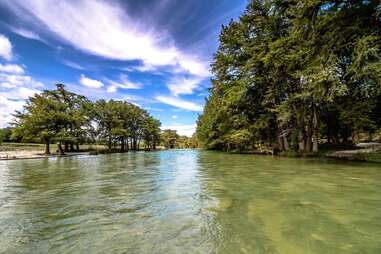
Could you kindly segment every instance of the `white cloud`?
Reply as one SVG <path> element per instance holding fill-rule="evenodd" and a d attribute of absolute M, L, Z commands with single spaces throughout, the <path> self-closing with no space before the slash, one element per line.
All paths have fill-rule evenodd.
<path fill-rule="evenodd" d="M 36 93 L 41 93 L 37 88 L 44 87 L 43 83 L 35 80 L 31 77 L 26 75 L 22 75 L 2 72 L 3 71 L 17 72 L 21 72 L 19 68 L 13 67 L 9 67 L 0 69 L 0 127 L 8 126 L 13 117 L 12 114 L 14 114 L 16 110 L 21 110 L 24 104 L 25 104 L 25 100 L 32 96 Z"/>
<path fill-rule="evenodd" d="M 20 87 L 18 90 L 19 98 L 21 99 L 25 99 L 23 100 L 30 98 L 28 97 L 32 97 L 35 94 L 41 93 L 40 92 L 39 90 L 25 87 Z"/>
<path fill-rule="evenodd" d="M 178 116 L 176 115 L 172 115 L 172 119 L 178 119 Z"/>
<path fill-rule="evenodd" d="M 197 104 L 196 103 L 184 100 L 181 99 L 176 97 L 162 96 L 156 96 L 155 99 L 165 104 L 173 106 L 179 108 L 191 111 L 202 111 L 202 106 Z"/>
<path fill-rule="evenodd" d="M 0 128 L 8 126 L 11 121 L 13 120 L 13 115 L 17 109 L 17 111 L 22 110 L 23 106 L 26 102 L 25 100 L 32 96 L 36 93 L 40 93 L 40 91 L 36 89 L 28 87 L 31 84 L 25 83 L 24 86 L 26 87 L 16 87 L 8 88 L 0 87 Z"/>
<path fill-rule="evenodd" d="M 106 81 L 111 85 L 107 88 L 107 92 L 112 93 L 116 92 L 119 89 L 117 88 L 126 89 L 139 89 L 143 88 L 143 85 L 141 83 L 137 82 L 133 82 L 128 79 L 128 76 L 124 75 L 120 75 L 120 78 L 118 82 L 112 80 L 106 79 Z"/>
<path fill-rule="evenodd" d="M 96 55 L 111 59 L 122 60 L 139 60 L 143 62 L 143 66 L 147 67 L 170 66 L 174 68 L 179 68 L 194 75 L 205 77 L 210 75 L 208 64 L 190 55 L 183 52 L 175 46 L 171 36 L 162 31 L 158 32 L 153 28 L 148 25 L 144 25 L 141 21 L 132 18 L 116 3 L 111 4 L 106 1 L 90 1 L 32 0 L 27 1 L 21 0 L 14 0 L 9 3 L 12 10 L 17 12 L 17 16 L 21 18 L 35 20 L 34 24 L 36 27 L 41 23 L 57 36 L 80 50 Z"/>
<path fill-rule="evenodd" d="M 173 95 L 177 96 L 181 94 L 192 94 L 194 90 L 198 88 L 202 80 L 199 78 L 195 78 L 175 77 L 170 80 L 167 86 Z"/>
<path fill-rule="evenodd" d="M 25 87 L 30 87 L 35 88 L 44 86 L 44 84 L 38 81 L 34 80 L 31 76 L 25 75 L 19 75 L 17 74 L 0 72 L 0 87 L 5 88 L 12 88 L 24 86 Z"/>
<path fill-rule="evenodd" d="M 12 45 L 8 38 L 1 34 L 0 35 L 0 57 L 4 58 L 6 60 L 10 61 L 12 58 Z"/>
<path fill-rule="evenodd" d="M 23 74 L 24 72 L 24 68 L 22 66 L 15 64 L 1 64 L 0 62 L 0 72 L 3 72 L 17 74 Z"/>
<path fill-rule="evenodd" d="M 0 116 L 0 128 L 2 128 L 8 126 L 10 122 L 11 122 L 13 118 L 12 114 L 13 114 L 17 109 L 18 111 L 22 109 L 24 104 L 25 104 L 25 101 L 21 100 L 11 100 L 9 99 L 5 96 L 0 94 L 0 109 L 1 107 Z"/>
<path fill-rule="evenodd" d="M 95 88 L 97 89 L 103 87 L 104 85 L 103 83 L 97 80 L 91 79 L 86 77 L 85 75 L 81 74 L 80 79 L 80 83 L 85 86 L 91 88 Z"/>
<path fill-rule="evenodd" d="M 168 129 L 175 130 L 176 130 L 179 135 L 184 135 L 190 137 L 194 134 L 196 129 L 196 125 L 194 124 L 192 125 L 172 125 L 162 126 L 161 129 L 164 130 Z"/>

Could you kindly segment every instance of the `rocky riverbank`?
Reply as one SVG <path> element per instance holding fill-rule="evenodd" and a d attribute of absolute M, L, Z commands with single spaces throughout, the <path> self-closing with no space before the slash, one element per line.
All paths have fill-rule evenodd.
<path fill-rule="evenodd" d="M 326 157 L 330 158 L 346 160 L 355 161 L 381 162 L 381 143 L 371 142 L 369 143 L 361 143 L 356 145 L 355 148 L 357 149 L 347 150 L 343 150 L 331 152 L 326 154 Z"/>
<path fill-rule="evenodd" d="M 44 154 L 39 150 L 16 150 L 14 151 L 0 151 L 0 160 L 6 160 L 27 159 L 37 159 L 41 158 L 60 157 L 67 157 L 81 155 L 87 155 L 90 153 L 86 152 L 74 152 L 66 153 L 65 155 L 61 155 L 53 153 L 48 155 Z"/>

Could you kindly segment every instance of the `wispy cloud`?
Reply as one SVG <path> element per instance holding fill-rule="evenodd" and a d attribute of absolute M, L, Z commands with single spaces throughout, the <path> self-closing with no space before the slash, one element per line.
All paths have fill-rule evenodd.
<path fill-rule="evenodd" d="M 31 30 L 28 30 L 24 28 L 21 28 L 12 26 L 8 26 L 9 30 L 10 30 L 14 33 L 19 35 L 25 38 L 41 41 L 47 44 L 47 42 L 43 39 L 35 32 Z"/>
<path fill-rule="evenodd" d="M 23 74 L 24 72 L 24 68 L 22 66 L 15 64 L 1 64 L 0 62 L 0 72 L 10 73 L 17 74 Z"/>
<path fill-rule="evenodd" d="M 47 0 L 45 1 L 33 0 L 26 1 L 22 0 L 15 0 L 9 3 L 12 10 L 17 12 L 19 18 L 35 19 L 34 24 L 36 26 L 41 23 L 46 26 L 49 30 L 44 32 L 52 32 L 61 39 L 79 49 L 86 52 L 111 59 L 122 60 L 141 60 L 144 66 L 170 66 L 174 68 L 180 68 L 185 72 L 204 77 L 210 75 L 207 64 L 196 57 L 185 53 L 175 46 L 174 42 L 170 35 L 163 32 L 154 32 L 154 28 L 150 28 L 139 21 L 130 17 L 118 4 L 111 4 L 105 1 L 69 1 Z"/>
<path fill-rule="evenodd" d="M 178 108 L 197 112 L 202 111 L 202 106 L 197 104 L 193 102 L 187 101 L 176 97 L 164 96 L 156 96 L 155 99 L 160 102 Z"/>
<path fill-rule="evenodd" d="M 61 62 L 65 65 L 74 69 L 81 70 L 86 70 L 86 68 L 74 62 L 68 60 L 64 60 Z"/>
<path fill-rule="evenodd" d="M 202 81 L 202 79 L 195 77 L 190 78 L 184 77 L 173 77 L 169 82 L 167 86 L 173 95 L 177 96 L 181 94 L 192 94 L 195 89 L 197 89 Z"/>
<path fill-rule="evenodd" d="M 0 127 L 6 127 L 12 119 L 12 114 L 17 110 L 21 110 L 25 104 L 25 100 L 32 96 L 36 93 L 40 93 L 40 88 L 44 87 L 44 84 L 34 79 L 30 76 L 24 74 L 25 70 L 22 66 L 15 64 L 0 64 Z"/>
<path fill-rule="evenodd" d="M 26 75 L 22 75 L 6 73 L 0 72 L 0 87 L 5 88 L 25 87 L 29 87 L 34 88 L 42 87 L 45 85 L 44 84 L 40 82 L 35 80 L 30 76 Z"/>
<path fill-rule="evenodd" d="M 12 60 L 13 55 L 12 52 L 12 45 L 8 38 L 1 34 L 0 35 L 0 57 L 4 58 L 4 59 L 9 61 Z"/>
<path fill-rule="evenodd" d="M 25 102 L 21 100 L 11 100 L 9 99 L 5 96 L 0 94 L 0 109 L 1 107 L 0 116 L 0 128 L 2 128 L 8 126 L 10 122 L 11 122 L 13 118 L 12 114 L 17 110 L 21 110 L 22 109 Z"/>
<path fill-rule="evenodd" d="M 79 82 L 84 86 L 88 87 L 89 88 L 93 88 L 98 89 L 104 86 L 104 84 L 100 81 L 86 77 L 84 74 L 81 74 Z"/>
<path fill-rule="evenodd" d="M 139 89 L 143 88 L 143 84 L 142 84 L 139 82 L 133 82 L 130 80 L 129 79 L 127 75 L 125 75 L 121 74 L 119 80 L 117 81 L 115 81 L 108 79 L 105 80 L 111 85 L 107 88 L 107 90 L 109 93 L 113 93 L 117 91 L 119 88 L 124 89 Z"/>

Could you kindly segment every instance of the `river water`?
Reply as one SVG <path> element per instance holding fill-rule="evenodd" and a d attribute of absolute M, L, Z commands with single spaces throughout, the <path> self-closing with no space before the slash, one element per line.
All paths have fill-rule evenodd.
<path fill-rule="evenodd" d="M 193 253 L 238 253 L 335 254 L 342 253 L 381 254 L 381 166 L 376 164 L 349 163 L 306 159 L 293 159 L 267 156 L 241 155 L 191 150 L 178 150 L 146 153 L 142 152 L 135 153 L 48 159 L 5 161 L 0 161 L 0 253 Z"/>

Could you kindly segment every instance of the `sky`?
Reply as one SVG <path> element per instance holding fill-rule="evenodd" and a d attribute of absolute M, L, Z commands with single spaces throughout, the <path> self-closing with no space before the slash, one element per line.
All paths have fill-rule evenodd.
<path fill-rule="evenodd" d="M 15 110 L 21 110 L 27 98 L 46 89 L 52 89 L 56 83 L 63 83 L 71 91 L 84 95 L 93 100 L 103 99 L 126 100 L 145 109 L 162 122 L 162 129 L 175 129 L 182 135 L 192 135 L 197 117 L 202 111 L 211 81 L 210 64 L 218 47 L 218 38 L 222 25 L 227 23 L 232 19 L 237 19 L 247 5 L 247 0 L 78 0 L 0 0 L 0 127 L 8 126 Z"/>

